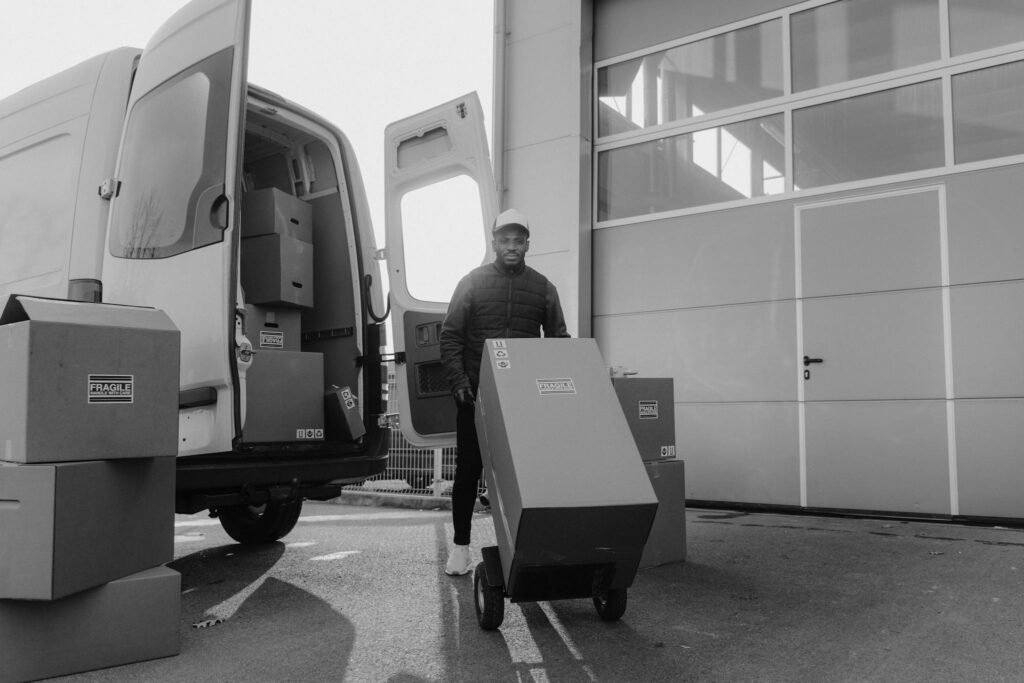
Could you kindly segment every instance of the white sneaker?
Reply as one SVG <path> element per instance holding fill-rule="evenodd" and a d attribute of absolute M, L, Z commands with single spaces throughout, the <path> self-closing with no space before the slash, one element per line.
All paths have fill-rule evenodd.
<path fill-rule="evenodd" d="M 469 545 L 454 545 L 447 562 L 445 570 L 446 574 L 451 576 L 460 575 L 465 575 L 471 571 L 473 562 L 472 553 Z"/>

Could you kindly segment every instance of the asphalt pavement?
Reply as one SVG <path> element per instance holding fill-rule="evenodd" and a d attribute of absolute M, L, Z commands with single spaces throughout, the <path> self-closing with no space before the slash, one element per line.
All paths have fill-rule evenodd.
<path fill-rule="evenodd" d="M 181 652 L 179 656 L 56 679 L 67 681 L 517 681 L 1023 681 L 1024 530 L 932 523 L 764 514 L 692 509 L 687 512 L 688 561 L 642 570 L 629 592 L 627 612 L 619 623 L 602 623 L 588 599 L 508 605 L 501 629 L 485 633 L 475 622 L 471 576 L 449 578 L 442 572 L 451 530 L 449 511 L 307 503 L 299 525 L 283 542 L 256 547 L 239 547 L 205 514 L 177 517 L 174 569 L 182 573 Z M 494 543 L 490 515 L 475 515 L 474 546 Z"/>

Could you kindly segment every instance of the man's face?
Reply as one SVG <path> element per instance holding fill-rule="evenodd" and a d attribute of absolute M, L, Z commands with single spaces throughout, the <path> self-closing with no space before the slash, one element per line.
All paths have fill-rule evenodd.
<path fill-rule="evenodd" d="M 507 267 L 514 267 L 522 263 L 529 247 L 529 239 L 525 231 L 517 227 L 511 227 L 495 233 L 492 240 L 492 247 L 499 262 Z"/>

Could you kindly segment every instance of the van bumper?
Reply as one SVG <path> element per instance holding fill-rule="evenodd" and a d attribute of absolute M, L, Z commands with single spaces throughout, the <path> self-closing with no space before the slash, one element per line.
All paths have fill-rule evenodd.
<path fill-rule="evenodd" d="M 299 497 L 320 500 L 336 497 L 344 485 L 357 484 L 384 471 L 388 463 L 389 429 L 374 433 L 377 442 L 359 453 L 327 453 L 314 451 L 278 451 L 271 448 L 242 452 L 201 455 L 177 458 L 176 513 L 192 514 L 211 507 L 241 504 L 261 504 L 271 500 L 279 500 Z"/>

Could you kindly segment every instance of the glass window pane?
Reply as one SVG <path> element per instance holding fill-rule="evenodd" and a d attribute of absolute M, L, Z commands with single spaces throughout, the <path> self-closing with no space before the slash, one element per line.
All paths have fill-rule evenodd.
<path fill-rule="evenodd" d="M 1020 0 L 949 0 L 951 35 L 951 49 L 953 55 L 960 55 L 975 51 L 1024 40 L 1024 3 Z"/>
<path fill-rule="evenodd" d="M 953 114 L 955 162 L 962 163 L 1024 153 L 1024 61 L 1007 64 L 957 75 L 952 77 Z"/>
<path fill-rule="evenodd" d="M 599 135 L 603 136 L 668 123 L 780 96 L 783 92 L 781 20 L 774 20 L 606 67 L 599 71 Z"/>
<path fill-rule="evenodd" d="M 801 91 L 882 73 L 940 59 L 939 0 L 844 0 L 793 14 L 791 24 L 793 91 Z"/>
<path fill-rule="evenodd" d="M 940 80 L 934 80 L 921 83 L 796 110 L 793 115 L 795 182 L 796 189 L 800 189 L 907 172 L 942 166 L 944 154 Z"/>
<path fill-rule="evenodd" d="M 200 207 L 200 198 L 224 193 L 230 72 L 232 49 L 226 49 L 177 76 L 147 94 L 135 104 L 129 114 L 119 171 L 122 186 L 112 206 L 111 254 L 119 257 L 144 259 L 164 258 L 223 240 L 223 232 L 211 222 L 209 206 Z"/>
<path fill-rule="evenodd" d="M 461 175 L 453 178 L 411 191 L 403 196 L 401 203 L 402 229 L 407 288 L 410 295 L 421 301 L 448 302 L 457 283 L 468 271 L 482 263 L 486 255 L 482 209 L 477 183 L 469 176 Z"/>
<path fill-rule="evenodd" d="M 668 137 L 603 152 L 599 154 L 598 220 L 609 220 L 780 193 L 784 190 L 784 124 L 782 115 L 778 114 L 683 135 Z"/>

